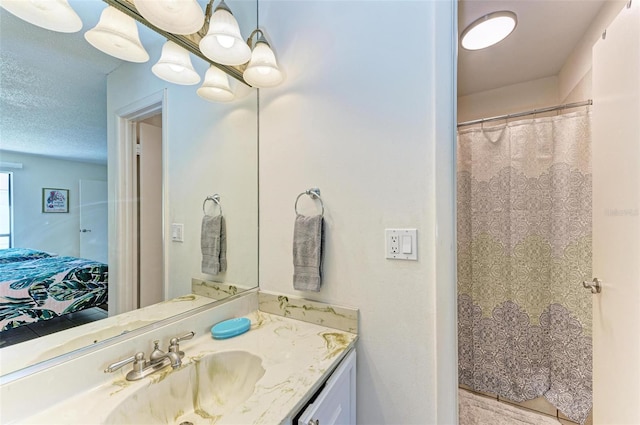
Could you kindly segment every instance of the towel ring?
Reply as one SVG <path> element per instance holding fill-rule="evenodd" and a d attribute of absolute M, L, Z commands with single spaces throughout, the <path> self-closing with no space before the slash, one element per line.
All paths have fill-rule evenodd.
<path fill-rule="evenodd" d="M 309 195 L 313 200 L 317 199 L 320 201 L 321 207 L 321 216 L 324 216 L 324 205 L 322 199 L 320 195 L 320 189 L 316 188 L 311 188 L 303 192 L 298 195 L 295 202 L 294 209 L 297 215 L 301 215 L 298 212 L 297 207 L 299 199 L 304 195 Z"/>
<path fill-rule="evenodd" d="M 203 213 L 205 216 L 207 215 L 206 210 L 206 203 L 207 201 L 211 201 L 215 204 L 217 204 L 220 209 L 221 216 L 223 212 L 222 207 L 220 201 L 220 195 L 218 194 L 214 194 L 214 195 L 206 197 L 203 203 Z"/>

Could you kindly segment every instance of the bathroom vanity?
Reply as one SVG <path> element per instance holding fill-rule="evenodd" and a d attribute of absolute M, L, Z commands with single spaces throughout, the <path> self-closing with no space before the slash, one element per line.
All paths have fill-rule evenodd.
<path fill-rule="evenodd" d="M 23 376 L 18 373 L 5 376 L 0 389 L 2 404 L 1 422 L 28 424 L 129 424 L 134 423 L 299 424 L 355 423 L 355 345 L 357 338 L 357 311 L 255 292 L 239 296 L 224 304 L 199 311 L 190 316 L 109 345 L 94 352 Z M 195 332 L 195 338 L 180 343 L 180 349 L 185 353 L 180 366 L 174 369 L 169 366 L 137 381 L 130 381 L 125 378 L 132 365 L 127 365 L 112 373 L 105 373 L 104 369 L 110 364 L 143 351 L 147 357 L 153 348 L 153 340 L 159 340 L 162 348 L 167 348 L 170 339 L 191 331 Z M 247 317 L 251 322 L 251 329 L 242 335 L 220 340 L 211 338 L 210 329 L 213 324 L 234 317 Z M 331 323 L 334 328 L 319 323 Z"/>

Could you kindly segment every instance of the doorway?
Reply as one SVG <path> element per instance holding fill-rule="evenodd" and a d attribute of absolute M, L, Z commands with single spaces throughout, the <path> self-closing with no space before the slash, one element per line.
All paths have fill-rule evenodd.
<path fill-rule="evenodd" d="M 163 246 L 162 233 L 163 225 L 162 184 L 163 180 L 162 159 L 162 115 L 161 113 L 137 122 L 137 137 L 135 169 L 134 174 L 136 182 L 135 186 L 137 243 L 137 290 L 135 304 L 136 308 L 146 307 L 164 300 L 163 265 Z"/>
<path fill-rule="evenodd" d="M 114 194 L 115 201 L 108 217 L 114 230 L 109 236 L 110 275 L 113 279 L 109 289 L 109 298 L 117 301 L 112 314 L 119 314 L 164 300 L 167 289 L 167 245 L 164 217 L 167 200 L 165 177 L 167 172 L 166 111 L 166 89 L 118 109 L 115 113 L 116 131 L 115 155 L 118 159 L 109 174 L 109 188 Z"/>

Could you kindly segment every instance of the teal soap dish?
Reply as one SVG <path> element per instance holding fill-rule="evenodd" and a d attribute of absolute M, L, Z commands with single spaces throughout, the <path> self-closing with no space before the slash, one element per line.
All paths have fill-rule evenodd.
<path fill-rule="evenodd" d="M 220 322 L 215 325 L 211 328 L 211 333 L 213 338 L 218 339 L 225 339 L 237 336 L 243 334 L 249 330 L 251 325 L 251 321 L 247 318 L 235 318 Z"/>

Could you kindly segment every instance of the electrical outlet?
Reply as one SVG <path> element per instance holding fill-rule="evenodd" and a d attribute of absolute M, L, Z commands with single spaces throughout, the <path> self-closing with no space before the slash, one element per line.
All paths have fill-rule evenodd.
<path fill-rule="evenodd" d="M 390 259 L 411 260 L 417 260 L 417 229 L 385 229 L 385 250 L 386 258 Z"/>
<path fill-rule="evenodd" d="M 391 234 L 390 237 L 390 245 L 389 252 L 392 254 L 398 254 L 400 253 L 399 242 L 399 235 L 395 234 Z"/>

